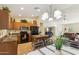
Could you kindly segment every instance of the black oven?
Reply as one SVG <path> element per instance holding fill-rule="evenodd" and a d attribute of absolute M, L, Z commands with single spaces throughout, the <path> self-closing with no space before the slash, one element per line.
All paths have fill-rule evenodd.
<path fill-rule="evenodd" d="M 29 38 L 28 32 L 26 31 L 21 31 L 20 34 L 20 43 L 24 43 L 28 42 Z"/>

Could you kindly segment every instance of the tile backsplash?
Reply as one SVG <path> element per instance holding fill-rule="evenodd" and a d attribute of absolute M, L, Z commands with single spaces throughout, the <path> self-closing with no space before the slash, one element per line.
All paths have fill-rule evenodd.
<path fill-rule="evenodd" d="M 8 31 L 6 30 L 0 30 L 0 38 L 1 38 L 7 35 L 8 33 Z"/>

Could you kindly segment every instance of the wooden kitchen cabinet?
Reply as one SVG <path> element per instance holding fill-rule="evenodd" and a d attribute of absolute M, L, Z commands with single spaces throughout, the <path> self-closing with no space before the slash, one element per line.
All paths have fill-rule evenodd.
<path fill-rule="evenodd" d="M 9 13 L 5 11 L 1 10 L 0 11 L 0 29 L 9 29 Z"/>
<path fill-rule="evenodd" d="M 0 41 L 0 55 L 17 55 L 17 49 L 18 45 L 17 40 L 17 36 L 9 36 L 7 37 L 1 38 Z"/>
<path fill-rule="evenodd" d="M 0 42 L 0 55 L 17 55 L 17 42 L 16 41 L 12 41 L 10 42 L 2 42 L 4 43 Z"/>
<path fill-rule="evenodd" d="M 14 28 L 15 30 L 16 28 L 16 30 L 21 28 L 22 27 L 26 27 L 30 28 L 30 26 L 34 25 L 30 22 L 26 23 L 18 22 L 14 22 L 14 26 L 13 24 Z"/>

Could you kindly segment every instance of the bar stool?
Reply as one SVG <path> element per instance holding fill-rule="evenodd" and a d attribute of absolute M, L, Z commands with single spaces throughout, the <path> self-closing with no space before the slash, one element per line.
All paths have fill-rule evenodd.
<path fill-rule="evenodd" d="M 44 41 L 40 39 L 37 40 L 32 42 L 33 50 L 46 46 L 44 44 Z"/>

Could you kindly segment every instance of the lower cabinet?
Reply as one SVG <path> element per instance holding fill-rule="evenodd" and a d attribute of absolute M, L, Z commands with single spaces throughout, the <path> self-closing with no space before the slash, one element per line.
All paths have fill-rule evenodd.
<path fill-rule="evenodd" d="M 17 53 L 17 45 L 18 47 L 17 41 L 10 41 L 6 42 L 0 42 L 0 55 L 16 55 Z"/>

